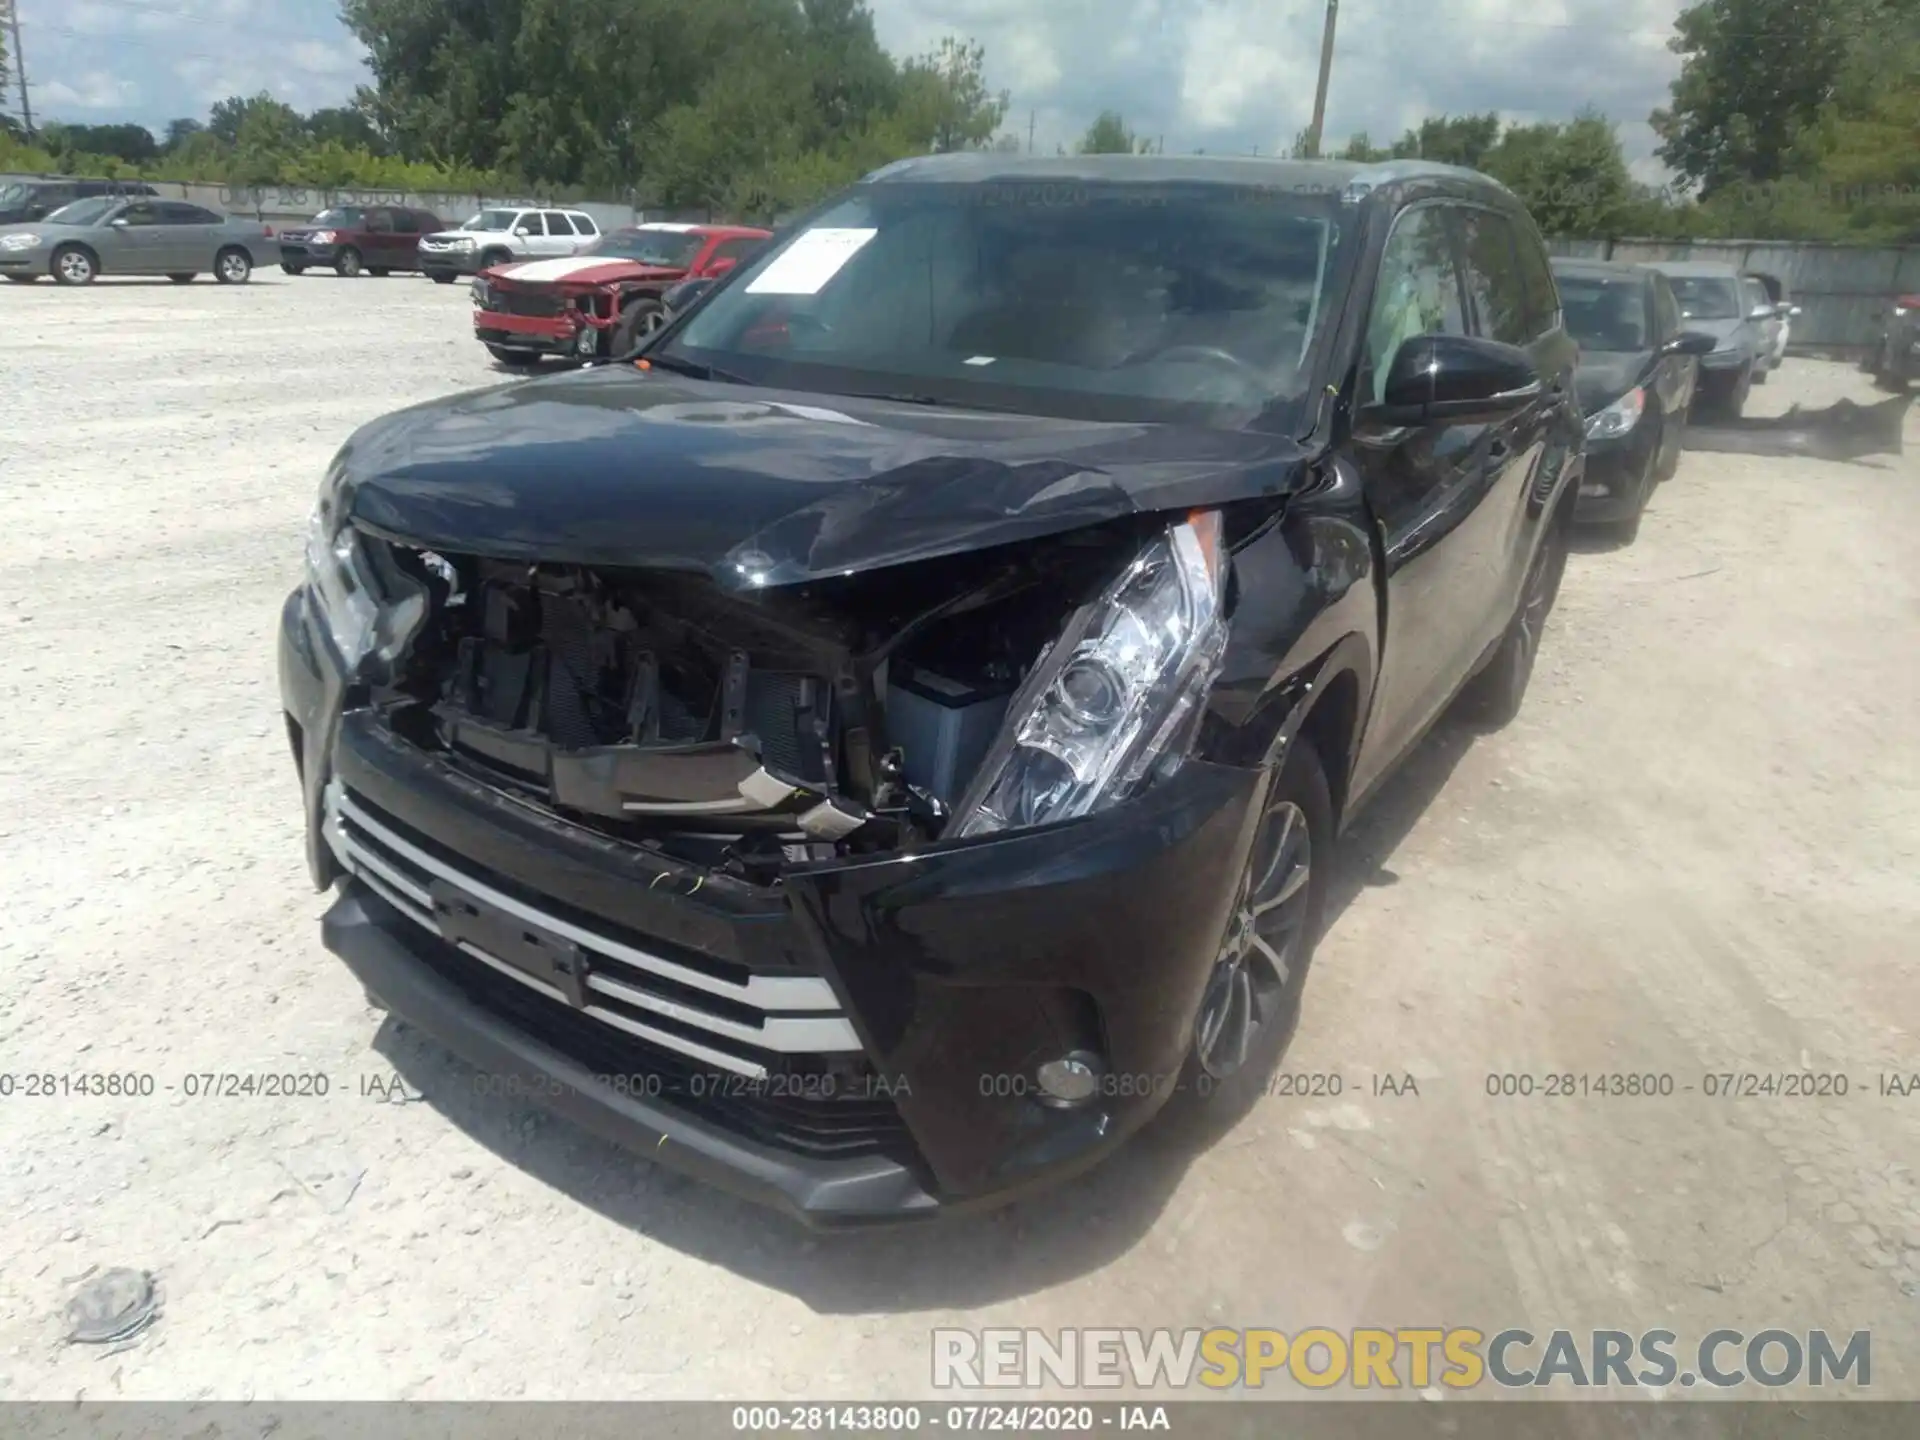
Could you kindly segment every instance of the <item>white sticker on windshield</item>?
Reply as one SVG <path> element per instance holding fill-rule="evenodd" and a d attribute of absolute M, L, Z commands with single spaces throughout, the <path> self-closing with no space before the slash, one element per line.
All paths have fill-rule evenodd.
<path fill-rule="evenodd" d="M 802 233 L 760 274 L 747 286 L 747 293 L 790 295 L 816 295 L 856 253 L 878 233 L 873 228 L 817 228 Z"/>
<path fill-rule="evenodd" d="M 984 366 L 994 364 L 997 357 L 987 356 L 974 356 L 966 359 L 963 363 L 970 366 Z"/>

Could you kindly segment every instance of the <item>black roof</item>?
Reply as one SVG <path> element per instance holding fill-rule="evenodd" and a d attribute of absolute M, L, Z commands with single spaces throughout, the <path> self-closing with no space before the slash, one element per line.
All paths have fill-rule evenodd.
<path fill-rule="evenodd" d="M 1297 189 L 1305 193 L 1341 193 L 1356 183 L 1375 188 L 1398 182 L 1416 180 L 1446 180 L 1513 200 L 1512 191 L 1490 176 L 1468 169 L 1412 159 L 1370 163 L 1339 160 L 1295 160 L 1251 156 L 1083 155 L 1046 157 L 1012 155 L 991 151 L 961 151 L 896 161 L 863 177 L 868 182 L 916 181 L 953 183 L 1074 181 L 1112 183 L 1190 183 L 1254 186 L 1266 189 Z"/>

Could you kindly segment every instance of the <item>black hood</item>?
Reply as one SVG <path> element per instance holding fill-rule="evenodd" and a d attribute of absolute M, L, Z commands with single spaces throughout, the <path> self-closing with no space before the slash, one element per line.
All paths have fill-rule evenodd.
<path fill-rule="evenodd" d="M 1654 359 L 1651 352 L 1595 352 L 1582 349 L 1575 376 L 1576 393 L 1583 415 L 1589 417 L 1644 381 Z"/>
<path fill-rule="evenodd" d="M 464 394 L 404 410 L 364 426 L 335 459 L 352 518 L 371 530 L 425 547 L 511 559 L 704 571 L 729 588 L 787 584 L 1059 533 L 1121 517 L 1286 493 L 1302 481 L 1308 455 L 1294 440 L 1261 433 L 1008 415 L 709 383 L 619 365 Z"/>

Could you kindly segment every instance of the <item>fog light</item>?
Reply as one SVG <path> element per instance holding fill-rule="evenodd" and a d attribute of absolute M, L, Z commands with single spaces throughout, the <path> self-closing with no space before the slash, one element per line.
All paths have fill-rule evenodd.
<path fill-rule="evenodd" d="M 1086 1051 L 1075 1051 L 1040 1066 L 1035 1074 L 1044 1100 L 1062 1106 L 1076 1106 L 1094 1098 L 1099 1092 L 1103 1068 L 1098 1057 Z"/>
<path fill-rule="evenodd" d="M 597 351 L 598 333 L 592 326 L 583 326 L 577 334 L 574 347 L 578 355 L 585 356 L 591 356 Z"/>

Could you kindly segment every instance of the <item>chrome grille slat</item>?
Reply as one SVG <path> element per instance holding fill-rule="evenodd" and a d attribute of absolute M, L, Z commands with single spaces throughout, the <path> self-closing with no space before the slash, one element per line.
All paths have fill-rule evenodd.
<path fill-rule="evenodd" d="M 384 846 L 424 870 L 460 888 L 490 906 L 568 940 L 664 978 L 768 1011 L 839 1011 L 839 1003 L 825 979 L 817 977 L 752 976 L 743 986 L 644 952 L 592 932 L 493 889 L 411 844 L 359 809 L 343 791 L 336 800 L 341 814 Z"/>
<path fill-rule="evenodd" d="M 432 893 L 400 869 L 401 863 L 446 882 L 485 904 L 574 943 L 584 951 L 760 1009 L 803 1010 L 803 1015 L 762 1014 L 757 1024 L 711 1013 L 688 1003 L 648 992 L 603 971 L 590 971 L 586 985 L 596 995 L 762 1051 L 788 1055 L 855 1054 L 864 1048 L 824 978 L 752 976 L 746 985 L 729 983 L 608 939 L 498 891 L 406 840 L 366 812 L 336 779 L 326 789 L 325 836 L 343 866 L 404 915 L 439 937 L 444 935 L 433 913 Z M 659 1028 L 603 1004 L 587 1003 L 577 1012 L 646 1041 L 750 1078 L 763 1079 L 770 1073 L 763 1063 L 702 1044 L 690 1036 Z M 567 1003 L 565 992 L 465 940 L 455 942 L 461 952 L 550 999 Z"/>

